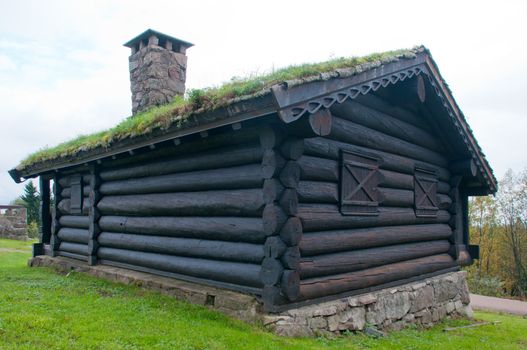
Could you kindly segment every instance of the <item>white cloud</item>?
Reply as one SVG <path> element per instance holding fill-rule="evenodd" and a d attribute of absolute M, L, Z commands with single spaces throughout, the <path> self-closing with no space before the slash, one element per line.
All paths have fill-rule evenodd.
<path fill-rule="evenodd" d="M 8 56 L 0 54 L 0 71 L 7 70 L 14 70 L 16 69 L 16 65 Z"/>

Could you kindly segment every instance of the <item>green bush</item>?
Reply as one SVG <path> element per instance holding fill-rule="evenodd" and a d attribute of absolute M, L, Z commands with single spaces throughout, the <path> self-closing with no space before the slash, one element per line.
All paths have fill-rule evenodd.
<path fill-rule="evenodd" d="M 27 233 L 29 238 L 34 239 L 39 238 L 39 231 L 37 222 L 33 221 L 29 223 L 28 224 L 27 229 Z"/>
<path fill-rule="evenodd" d="M 503 283 L 498 277 L 486 276 L 480 276 L 477 274 L 468 274 L 468 281 L 469 289 L 471 293 L 497 297 L 504 297 L 503 287 Z"/>

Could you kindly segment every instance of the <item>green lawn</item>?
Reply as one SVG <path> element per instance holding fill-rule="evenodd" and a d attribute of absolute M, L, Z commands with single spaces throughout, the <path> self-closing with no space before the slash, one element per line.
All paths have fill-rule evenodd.
<path fill-rule="evenodd" d="M 60 275 L 47 268 L 28 268 L 26 264 L 30 250 L 29 243 L 4 240 L 0 240 L 0 349 L 214 349 L 477 349 L 527 349 L 527 319 L 489 313 L 476 313 L 476 319 L 501 322 L 497 324 L 447 332 L 442 331 L 443 327 L 469 324 L 468 321 L 450 320 L 429 330 L 415 328 L 393 333 L 385 338 L 377 340 L 361 335 L 350 334 L 334 339 L 291 339 L 278 337 L 259 327 L 245 324 L 199 306 L 190 305 L 160 294 L 135 287 L 111 283 L 80 274 Z"/>

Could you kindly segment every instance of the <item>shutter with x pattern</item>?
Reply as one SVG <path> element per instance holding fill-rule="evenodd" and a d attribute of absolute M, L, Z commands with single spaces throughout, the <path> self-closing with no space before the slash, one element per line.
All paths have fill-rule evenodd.
<path fill-rule="evenodd" d="M 378 160 L 374 158 L 360 154 L 342 151 L 341 156 L 340 201 L 340 210 L 343 215 L 378 215 L 378 181 L 379 171 Z"/>
<path fill-rule="evenodd" d="M 437 197 L 437 176 L 434 171 L 418 168 L 416 168 L 414 178 L 414 195 L 415 213 L 417 217 L 436 217 L 438 212 Z"/>

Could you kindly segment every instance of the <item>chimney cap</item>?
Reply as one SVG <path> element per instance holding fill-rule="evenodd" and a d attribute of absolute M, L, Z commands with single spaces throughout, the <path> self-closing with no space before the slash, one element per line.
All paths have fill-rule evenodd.
<path fill-rule="evenodd" d="M 162 33 L 151 29 L 147 29 L 146 31 L 140 34 L 124 44 L 127 47 L 132 48 L 138 43 L 143 40 L 147 40 L 150 36 L 154 35 L 158 37 L 158 39 L 163 39 L 177 43 L 186 48 L 194 46 L 194 44 L 179 39 Z"/>

